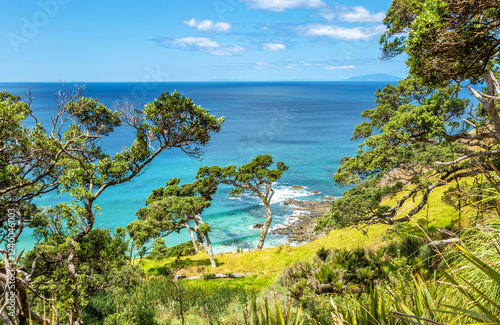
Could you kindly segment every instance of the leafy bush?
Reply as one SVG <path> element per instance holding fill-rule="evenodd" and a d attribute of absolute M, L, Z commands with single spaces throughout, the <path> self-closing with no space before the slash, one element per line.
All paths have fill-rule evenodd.
<path fill-rule="evenodd" d="M 302 325 L 306 319 L 302 315 L 302 308 L 298 308 L 295 312 L 291 311 L 293 310 L 291 302 L 284 304 L 280 307 L 280 304 L 275 299 L 275 311 L 269 306 L 268 299 L 264 299 L 264 306 L 258 306 L 255 295 L 254 294 L 251 304 L 251 319 L 253 325 Z"/>
<path fill-rule="evenodd" d="M 105 319 L 103 325 L 157 325 L 158 323 L 155 318 L 155 313 L 152 307 L 147 307 L 144 305 L 138 305 L 133 307 L 132 311 L 128 311 L 112 314 Z"/>
<path fill-rule="evenodd" d="M 400 255 L 405 257 L 412 258 L 418 257 L 419 253 L 419 250 L 422 245 L 421 240 L 414 236 L 408 235 L 404 237 L 401 240 L 399 247 Z"/>
<path fill-rule="evenodd" d="M 352 293 L 369 292 L 374 285 L 387 279 L 386 267 L 385 266 L 392 258 L 385 253 L 385 249 L 375 252 L 362 249 L 348 250 L 344 249 L 340 250 L 332 250 L 321 248 L 316 253 L 315 258 L 310 262 L 296 262 L 291 266 L 284 269 L 280 278 L 280 282 L 283 286 L 287 287 L 292 297 L 299 299 L 307 288 L 314 290 L 316 294 L 330 293 L 341 294 L 347 291 Z"/>
<path fill-rule="evenodd" d="M 153 319 L 157 317 L 161 319 L 163 314 L 170 315 L 168 318 L 180 319 L 180 306 L 178 300 L 178 292 L 172 283 L 166 277 L 150 277 L 145 281 L 127 290 L 123 289 L 116 291 L 103 292 L 90 300 L 87 310 L 88 315 L 101 320 L 106 320 L 110 325 L 119 323 L 132 313 Z M 181 281 L 180 285 L 183 290 L 182 299 L 184 314 L 206 320 L 206 323 L 213 323 L 229 312 L 229 307 L 233 304 L 243 305 L 248 299 L 247 293 L 241 285 L 211 285 L 210 282 Z M 124 324 L 143 324 L 141 323 L 133 323 L 133 319 Z M 150 306 L 155 309 L 150 310 L 143 306 Z M 121 311 L 118 315 L 114 315 L 117 311 Z M 150 325 L 155 323 L 144 323 Z"/>
<path fill-rule="evenodd" d="M 176 257 L 180 254 L 183 256 L 193 255 L 197 254 L 194 247 L 192 241 L 190 241 L 171 247 L 165 246 L 165 242 L 163 238 L 157 238 L 154 243 L 152 251 L 151 256 L 157 259 L 163 259 L 171 257 Z"/>
<path fill-rule="evenodd" d="M 213 273 L 207 273 L 203 274 L 203 279 L 207 280 L 208 279 L 215 279 L 215 274 Z"/>
<path fill-rule="evenodd" d="M 385 253 L 389 255 L 395 257 L 399 255 L 399 246 L 397 242 L 395 241 L 391 241 L 386 247 Z"/>
<path fill-rule="evenodd" d="M 325 262 L 330 255 L 331 251 L 328 249 L 323 248 L 325 247 L 320 247 L 315 253 L 316 257 L 322 262 Z"/>

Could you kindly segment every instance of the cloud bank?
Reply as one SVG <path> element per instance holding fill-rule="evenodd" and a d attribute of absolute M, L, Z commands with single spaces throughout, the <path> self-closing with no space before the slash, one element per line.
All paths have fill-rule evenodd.
<path fill-rule="evenodd" d="M 243 47 L 238 45 L 234 46 L 228 46 L 223 43 L 219 43 L 207 37 L 184 37 L 180 38 L 167 38 L 156 40 L 160 45 L 169 48 L 174 48 L 191 51 L 199 51 L 208 53 L 213 55 L 226 56 L 238 55 L 245 51 Z"/>
<path fill-rule="evenodd" d="M 215 33 L 224 32 L 229 32 L 229 31 L 232 27 L 230 23 L 224 22 L 214 22 L 210 20 L 196 21 L 198 20 L 192 19 L 187 21 L 185 20 L 182 22 L 186 25 L 195 28 L 200 31 L 209 32 L 217 32 Z"/>

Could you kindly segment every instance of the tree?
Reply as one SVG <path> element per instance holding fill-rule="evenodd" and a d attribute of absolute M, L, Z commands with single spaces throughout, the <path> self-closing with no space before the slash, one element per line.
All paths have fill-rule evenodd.
<path fill-rule="evenodd" d="M 388 29 L 381 39 L 381 43 L 383 47 L 383 58 L 391 58 L 403 53 L 408 53 L 407 64 L 410 68 L 410 75 L 421 77 L 426 85 L 443 86 L 452 81 L 458 82 L 465 81 L 477 82 L 489 72 L 498 61 L 498 55 L 500 51 L 500 0 L 431 0 L 423 1 L 401 0 L 394 0 L 388 12 L 384 22 Z"/>
<path fill-rule="evenodd" d="M 459 124 L 458 120 L 468 108 L 468 101 L 457 98 L 458 87 L 447 87 L 433 91 L 410 78 L 399 82 L 397 86 L 387 85 L 383 91 L 377 91 L 377 108 L 365 110 L 362 115 L 366 120 L 355 127 L 353 139 L 365 139 L 354 157 L 344 157 L 334 177 L 335 182 L 339 185 L 349 185 L 358 184 L 366 180 L 370 181 L 345 192 L 343 198 L 332 202 L 332 212 L 323 218 L 318 225 L 326 227 L 381 223 L 390 224 L 407 221 L 425 205 L 429 194 L 437 187 L 445 185 L 455 179 L 480 173 L 481 169 L 471 169 L 471 162 L 459 160 L 452 164 L 438 162 L 452 160 L 459 155 L 469 154 L 476 155 L 471 143 L 467 144 L 459 141 L 445 141 L 459 134 L 466 134 L 469 124 L 463 121 Z M 380 206 L 384 198 L 401 190 L 407 188 L 408 193 L 401 198 L 394 207 Z M 414 209 L 403 215 L 399 215 L 400 208 L 410 199 L 415 197 L 421 192 L 421 201 Z"/>
<path fill-rule="evenodd" d="M 410 76 L 396 85 L 388 85 L 381 91 L 377 91 L 377 109 L 364 111 L 362 116 L 368 120 L 356 126 L 353 139 L 365 139 L 355 157 L 344 157 L 334 178 L 338 185 L 354 185 L 370 179 L 379 179 L 368 184 L 357 185 L 355 189 L 347 191 L 344 198 L 332 204 L 332 212 L 320 221 L 317 228 L 347 225 L 402 222 L 407 221 L 425 206 L 429 195 L 434 189 L 467 176 L 473 176 L 491 168 L 484 160 L 489 157 L 497 157 L 500 152 L 498 145 L 500 138 L 500 118 L 498 114 L 498 102 L 500 98 L 500 89 L 494 71 L 498 63 L 498 54 L 500 50 L 499 27 L 500 8 L 498 1 L 478 0 L 469 1 L 431 0 L 422 2 L 409 0 L 394 0 L 384 21 L 388 29 L 381 39 L 383 47 L 383 58 L 391 58 L 405 52 L 408 56 L 407 64 L 410 68 Z M 408 192 L 392 207 L 380 206 L 381 199 L 402 189 L 405 184 Z M 465 87 L 481 102 L 475 109 L 464 99 L 459 99 L 459 92 L 467 81 Z M 348 203 L 363 202 L 367 186 L 372 186 L 374 192 L 384 194 L 370 196 L 370 203 L 356 205 L 356 212 L 347 211 Z M 400 216 L 400 209 L 409 199 L 418 200 L 414 208 Z M 476 90 L 475 84 L 484 80 L 488 89 L 484 92 Z"/>
<path fill-rule="evenodd" d="M 4 262 L 0 265 L 1 296 L 0 301 L 0 319 L 7 324 L 12 324 L 12 320 L 18 316 L 20 309 L 10 310 L 9 297 L 25 296 L 28 289 L 15 281 L 16 273 L 15 268 L 20 255 L 15 250 L 15 243 L 30 220 L 36 208 L 31 202 L 31 198 L 43 192 L 53 190 L 56 186 L 56 182 L 50 171 L 54 165 L 53 160 L 57 161 L 59 156 L 55 153 L 49 142 L 45 140 L 45 135 L 40 127 L 29 129 L 23 125 L 24 120 L 30 117 L 31 111 L 29 103 L 22 102 L 20 97 L 4 92 L 0 92 L 0 154 L 0 242 L 6 244 L 0 251 Z M 42 320 L 43 316 L 33 314 L 33 319 Z M 14 281 L 10 281 L 12 277 Z"/>
<path fill-rule="evenodd" d="M 458 134 L 446 141 L 467 140 L 489 140 L 497 143 L 500 139 L 500 119 L 497 108 L 500 97 L 500 87 L 495 73 L 498 69 L 500 46 L 500 0 L 477 0 L 465 1 L 443 0 L 429 0 L 422 3 L 408 0 L 395 0 L 392 5 L 384 22 L 389 30 L 380 38 L 383 46 L 383 57 L 391 58 L 405 52 L 409 57 L 406 64 L 410 67 L 410 74 L 427 86 L 441 87 L 453 83 L 460 85 L 466 83 L 465 87 L 482 103 L 472 114 L 470 123 L 478 130 L 477 134 Z M 486 83 L 487 90 L 483 92 L 471 87 L 480 82 Z"/>
<path fill-rule="evenodd" d="M 208 183 L 214 183 L 232 185 L 231 196 L 237 196 L 244 193 L 252 194 L 260 198 L 265 208 L 266 221 L 263 225 L 257 248 L 262 249 L 267 234 L 271 224 L 273 215 L 270 208 L 271 201 L 275 191 L 272 187 L 272 183 L 280 179 L 284 171 L 288 170 L 289 167 L 282 162 L 276 162 L 276 169 L 269 169 L 273 163 L 273 158 L 269 155 L 259 155 L 249 163 L 242 165 L 238 169 L 236 165 L 224 167 L 214 166 L 206 166 L 199 169 L 197 177 L 199 179 L 206 178 Z"/>
<path fill-rule="evenodd" d="M 131 222 L 127 227 L 130 236 L 134 241 L 133 245 L 140 247 L 144 246 L 150 240 L 165 237 L 174 232 L 179 232 L 185 228 L 189 231 L 194 247 L 198 252 L 198 242 L 204 247 L 209 256 L 212 267 L 216 268 L 211 242 L 208 234 L 212 228 L 206 223 L 204 223 L 201 217 L 202 212 L 211 205 L 211 200 L 217 189 L 217 185 L 204 179 L 196 180 L 194 183 L 186 184 L 179 186 L 180 178 L 174 178 L 166 182 L 166 186 L 154 190 L 147 200 L 145 208 L 141 208 L 136 214 L 139 218 Z M 196 242 L 193 232 L 196 233 L 198 239 Z M 192 220 L 194 229 L 189 225 Z M 161 244 L 160 240 L 157 243 Z"/>
<path fill-rule="evenodd" d="M 70 90 L 63 89 L 56 97 L 57 111 L 48 132 L 38 121 L 30 110 L 31 100 L 24 104 L 18 97 L 2 93 L 0 105 L 2 129 L 0 143 L 2 215 L 2 229 L 6 230 L 12 211 L 16 214 L 15 241 L 26 226 L 35 227 L 41 242 L 26 256 L 24 265 L 20 260 L 21 254 L 12 262 L 9 249 L 1 251 L 3 257 L 0 278 L 4 289 L 14 276 L 17 297 L 15 317 L 6 312 L 9 295 L 7 289 L 2 292 L 0 312 L 3 321 L 8 324 L 25 324 L 29 318 L 38 323 L 52 324 L 51 320 L 45 318 L 36 312 L 36 307 L 50 300 L 45 294 L 58 285 L 70 299 L 60 307 L 57 323 L 81 324 L 82 310 L 86 300 L 93 292 L 87 284 L 96 272 L 88 271 L 97 266 L 95 259 L 103 256 L 90 254 L 94 248 L 87 248 L 88 241 L 97 238 L 96 244 L 115 241 L 124 242 L 122 236 L 113 237 L 105 230 L 93 229 L 96 212 L 100 209 L 94 203 L 107 188 L 129 181 L 141 173 L 148 164 L 163 151 L 178 147 L 192 157 L 200 157 L 201 149 L 210 139 L 211 134 L 219 131 L 223 118 L 219 119 L 177 92 L 163 94 L 152 103 L 148 103 L 143 109 L 134 108 L 130 105 L 124 105 L 121 112 L 110 110 L 95 99 L 82 97 L 83 87 Z M 111 157 L 105 154 L 100 147 L 100 141 L 117 127 L 125 125 L 134 132 L 135 140 L 132 145 Z M 31 199 L 41 194 L 55 189 L 73 196 L 72 203 L 62 203 L 53 208 L 43 211 L 32 204 Z M 117 249 L 106 256 L 111 261 L 108 267 L 119 267 L 121 249 Z M 104 288 L 108 283 L 106 279 L 96 279 L 91 288 Z M 35 126 L 29 130 L 21 125 L 30 116 Z"/>

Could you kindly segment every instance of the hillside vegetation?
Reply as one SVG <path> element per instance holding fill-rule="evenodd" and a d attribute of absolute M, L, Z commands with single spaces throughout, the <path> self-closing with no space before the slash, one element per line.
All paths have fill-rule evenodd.
<path fill-rule="evenodd" d="M 190 276 L 199 275 L 206 273 L 248 273 L 261 277 L 274 278 L 282 271 L 283 267 L 295 261 L 310 260 L 320 247 L 339 249 L 344 248 L 348 249 L 365 248 L 375 250 L 380 247 L 388 244 L 381 239 L 392 226 L 384 225 L 377 225 L 369 228 L 366 234 L 362 231 L 354 228 L 344 228 L 332 230 L 324 236 L 312 242 L 299 246 L 281 246 L 273 248 L 236 253 L 215 254 L 218 267 L 214 269 L 209 268 L 210 264 L 207 253 L 201 252 L 192 256 L 184 256 L 180 258 L 178 274 Z M 442 202 L 442 196 L 447 188 L 441 188 L 431 194 L 429 201 L 429 229 L 434 232 L 438 228 L 452 229 L 457 222 L 457 213 L 453 207 Z M 148 274 L 159 275 L 174 264 L 175 257 L 163 260 L 145 259 L 140 264 Z M 418 236 L 424 236 L 419 228 L 422 223 L 422 219 L 426 219 L 427 210 L 422 210 L 408 223 L 410 232 Z M 413 204 L 409 204 L 401 209 L 401 213 L 412 209 Z M 386 204 L 391 204 L 396 201 L 397 197 L 386 199 Z"/>

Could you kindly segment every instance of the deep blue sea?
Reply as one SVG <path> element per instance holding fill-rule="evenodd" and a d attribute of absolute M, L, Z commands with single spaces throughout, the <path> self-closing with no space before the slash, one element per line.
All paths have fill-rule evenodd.
<path fill-rule="evenodd" d="M 342 157 L 355 154 L 357 143 L 350 141 L 354 126 L 362 121 L 361 112 L 366 109 L 375 107 L 375 90 L 384 86 L 386 82 L 248 82 L 180 83 L 84 83 L 87 97 L 95 97 L 109 107 L 124 100 L 133 101 L 141 106 L 150 102 L 164 92 L 177 90 L 217 116 L 225 116 L 225 121 L 221 132 L 213 136 L 202 160 L 191 159 L 178 149 L 165 152 L 155 159 L 145 173 L 129 182 L 106 190 L 97 202 L 102 209 L 94 226 L 113 229 L 119 226 L 124 227 L 135 218 L 135 212 L 141 207 L 152 190 L 162 186 L 171 178 L 180 177 L 183 182 L 192 182 L 199 167 L 206 165 L 240 165 L 246 163 L 259 154 L 271 154 L 275 161 L 284 161 L 290 168 L 275 185 L 276 193 L 273 198 L 272 209 L 275 215 L 272 227 L 279 227 L 290 220 L 293 213 L 283 202 L 292 197 L 320 200 L 322 196 L 340 196 L 345 189 L 336 187 L 332 179 Z M 247 196 L 226 199 L 230 187 L 221 187 L 210 207 L 203 214 L 202 218 L 212 226 L 211 238 L 216 252 L 235 251 L 237 246 L 255 248 L 261 231 L 250 228 L 254 223 L 261 223 L 265 220 L 264 209 L 257 198 Z M 43 123 L 49 123 L 55 109 L 54 93 L 62 88 L 60 83 L 0 83 L 0 91 L 6 91 L 23 96 L 30 86 L 33 97 L 33 111 Z M 102 144 L 108 154 L 112 154 L 131 144 L 134 137 L 128 129 L 120 128 L 112 135 L 103 139 Z M 50 206 L 67 199 L 55 193 L 50 193 L 36 200 L 39 205 Z M 186 231 L 166 237 L 166 242 L 169 246 L 190 240 L 189 235 Z M 267 237 L 265 247 L 284 244 L 284 238 L 272 235 Z M 27 232 L 19 244 L 20 248 L 33 246 L 34 241 Z M 291 185 L 304 186 L 303 190 L 292 190 Z M 320 191 L 314 196 L 310 191 Z"/>

